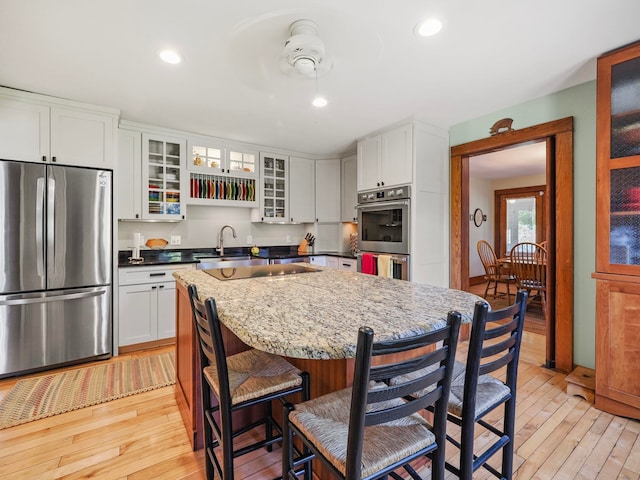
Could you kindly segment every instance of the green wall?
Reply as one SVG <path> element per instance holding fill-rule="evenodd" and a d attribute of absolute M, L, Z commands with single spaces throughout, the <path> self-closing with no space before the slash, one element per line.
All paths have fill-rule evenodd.
<path fill-rule="evenodd" d="M 590 277 L 595 268 L 595 211 L 596 157 L 595 143 L 596 121 L 596 81 L 591 81 L 553 94 L 510 107 L 476 119 L 453 126 L 449 132 L 451 145 L 457 145 L 488 137 L 490 128 L 497 120 L 507 117 L 513 119 L 513 129 L 519 129 L 570 116 L 574 117 L 574 296 L 574 363 L 590 368 L 595 368 L 595 281 Z"/>

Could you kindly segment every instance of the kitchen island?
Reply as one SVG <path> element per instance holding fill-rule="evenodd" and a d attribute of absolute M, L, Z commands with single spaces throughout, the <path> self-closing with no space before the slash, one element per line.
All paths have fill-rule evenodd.
<path fill-rule="evenodd" d="M 227 353 L 232 354 L 251 347 L 286 357 L 299 368 L 310 373 L 312 398 L 351 385 L 358 328 L 365 325 L 373 329 L 378 339 L 403 337 L 443 327 L 450 309 L 459 311 L 465 323 L 471 322 L 475 303 L 484 299 L 467 292 L 315 266 L 312 272 L 221 281 L 201 270 L 180 270 L 173 273 L 177 281 L 176 372 L 176 397 L 194 449 L 202 447 L 199 393 L 199 360 L 187 286 L 195 283 L 200 299 L 214 297 L 224 330 Z"/>

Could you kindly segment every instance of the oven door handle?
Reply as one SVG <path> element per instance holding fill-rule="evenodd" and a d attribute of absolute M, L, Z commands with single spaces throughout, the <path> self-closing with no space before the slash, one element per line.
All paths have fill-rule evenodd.
<path fill-rule="evenodd" d="M 388 206 L 409 206 L 409 200 L 402 200 L 400 201 L 389 201 L 373 203 L 365 204 L 358 204 L 355 209 L 362 210 L 379 210 Z"/>

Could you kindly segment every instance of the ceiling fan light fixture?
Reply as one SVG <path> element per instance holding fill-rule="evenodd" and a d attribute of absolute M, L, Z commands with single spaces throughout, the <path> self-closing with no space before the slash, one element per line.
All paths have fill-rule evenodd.
<path fill-rule="evenodd" d="M 308 56 L 300 56 L 295 59 L 293 65 L 297 72 L 301 75 L 307 77 L 311 77 L 315 75 L 316 67 L 316 59 Z"/>
<path fill-rule="evenodd" d="M 442 29 L 443 25 L 442 21 L 434 17 L 425 20 L 417 24 L 414 30 L 415 34 L 419 36 L 425 37 L 432 36 L 438 33 Z"/>

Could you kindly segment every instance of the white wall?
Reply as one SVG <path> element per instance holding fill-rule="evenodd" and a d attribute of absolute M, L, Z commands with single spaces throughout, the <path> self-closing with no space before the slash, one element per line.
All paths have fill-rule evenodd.
<path fill-rule="evenodd" d="M 187 210 L 187 220 L 173 223 L 165 222 L 119 222 L 118 237 L 118 250 L 126 250 L 131 248 L 133 233 L 138 231 L 146 238 L 163 238 L 170 242 L 171 235 L 180 235 L 182 244 L 178 246 L 169 245 L 165 248 L 212 248 L 217 246 L 219 232 L 222 226 L 229 224 L 236 230 L 237 238 L 233 238 L 231 231 L 225 229 L 224 238 L 224 247 L 253 246 L 297 246 L 308 232 L 316 236 L 315 251 L 344 251 L 344 234 L 348 246 L 348 232 L 343 232 L 342 224 L 271 224 L 251 222 L 251 209 L 234 207 L 217 207 L 188 205 Z"/>
<path fill-rule="evenodd" d="M 472 216 L 476 208 L 480 208 L 487 217 L 487 221 L 483 222 L 480 227 L 476 227 L 471 217 L 469 221 L 469 277 L 483 276 L 485 272 L 477 251 L 477 242 L 480 240 L 485 240 L 494 246 L 494 215 L 493 211 L 494 201 L 494 194 L 491 180 L 487 180 L 471 177 L 469 179 L 469 211 Z"/>

